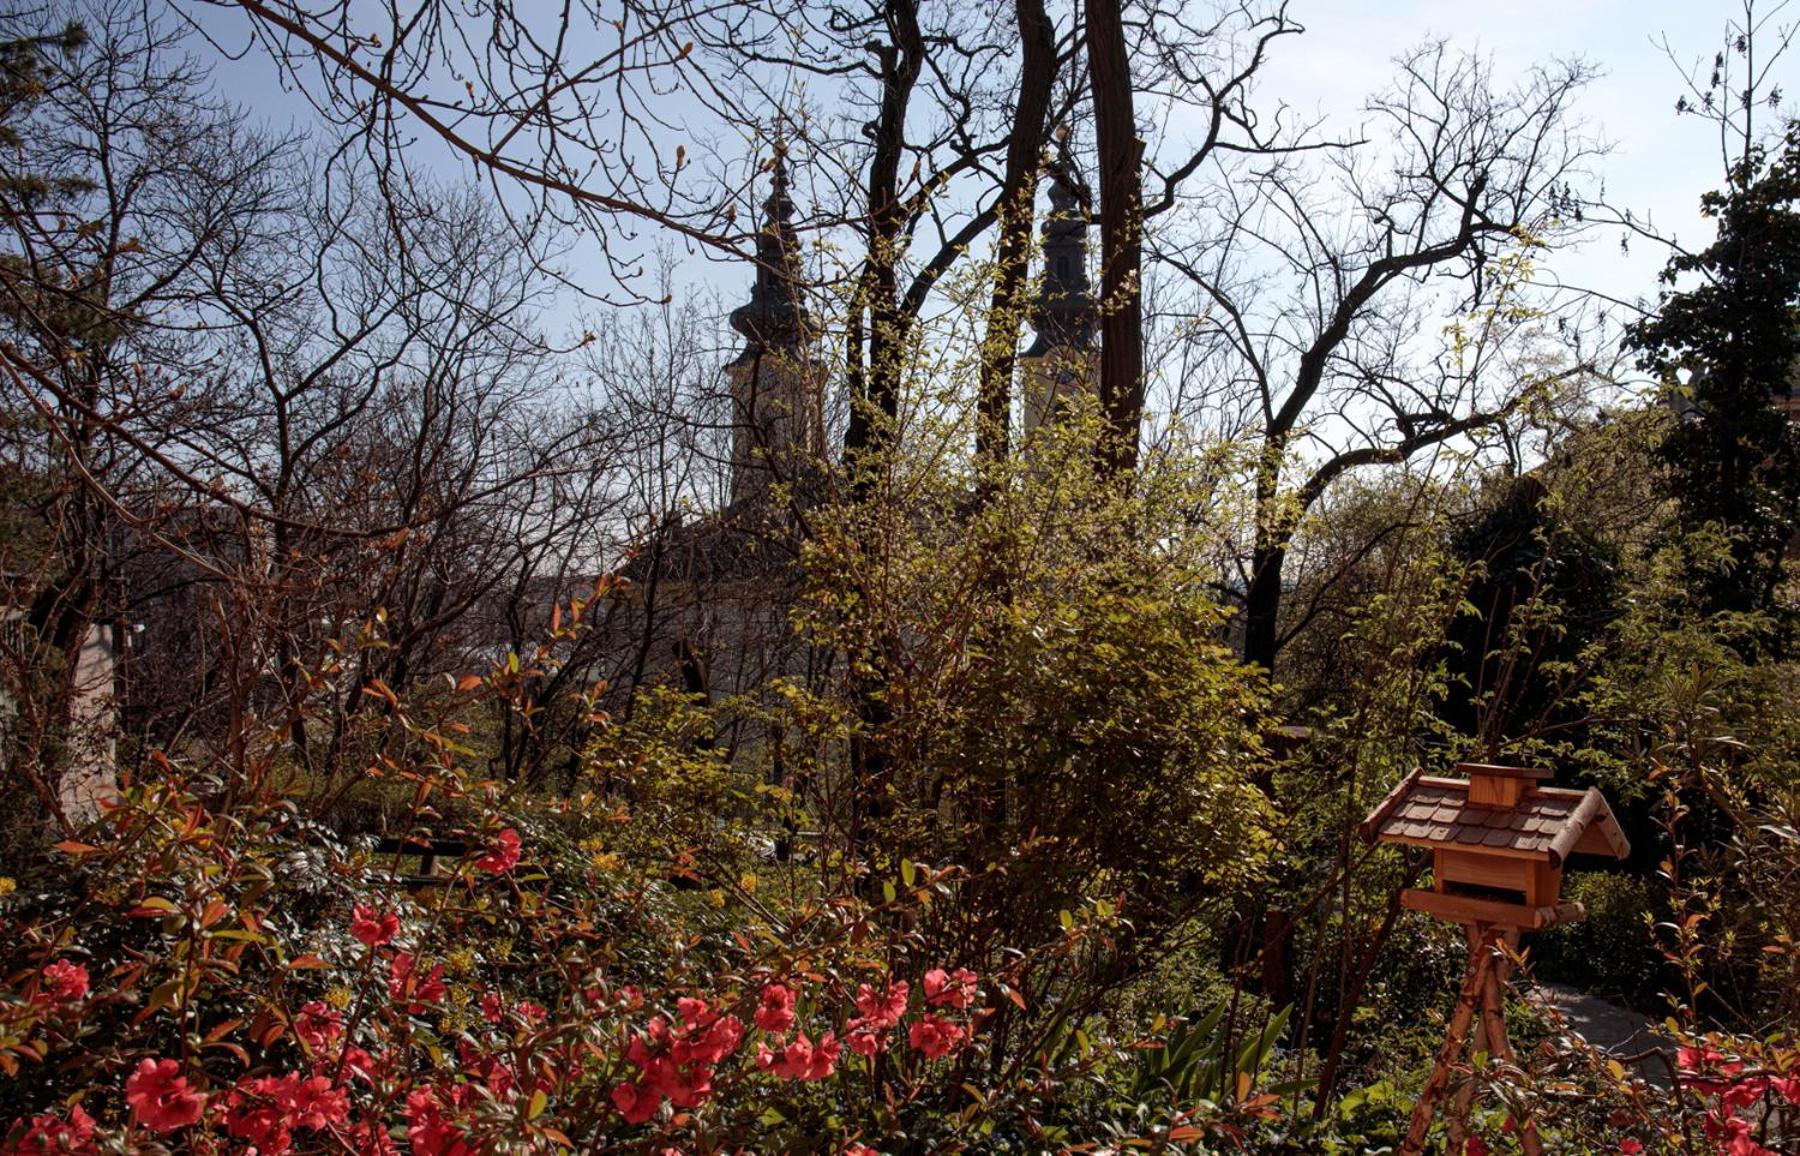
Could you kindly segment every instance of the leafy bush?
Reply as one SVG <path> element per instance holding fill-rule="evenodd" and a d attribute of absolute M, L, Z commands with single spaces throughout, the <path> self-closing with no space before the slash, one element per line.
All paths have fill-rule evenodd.
<path fill-rule="evenodd" d="M 1530 947 L 1534 973 L 1540 978 L 1562 982 L 1608 999 L 1619 1000 L 1639 1009 L 1660 1009 L 1671 975 L 1650 931 L 1655 917 L 1651 885 L 1640 877 L 1614 872 L 1587 872 L 1573 874 L 1565 881 L 1563 896 L 1585 905 L 1587 918 L 1535 936 Z"/>

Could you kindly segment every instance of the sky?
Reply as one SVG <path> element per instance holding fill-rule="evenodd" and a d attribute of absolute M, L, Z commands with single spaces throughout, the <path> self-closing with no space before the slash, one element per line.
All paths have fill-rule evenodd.
<path fill-rule="evenodd" d="M 1391 77 L 1393 57 L 1429 38 L 1445 38 L 1466 49 L 1491 56 L 1497 81 L 1522 75 L 1536 62 L 1579 57 L 1604 70 L 1577 104 L 1592 129 L 1613 145 L 1599 169 L 1610 199 L 1691 246 L 1711 232 L 1697 212 L 1700 195 L 1722 183 L 1716 128 L 1696 117 L 1676 115 L 1675 102 L 1683 90 L 1683 74 L 1662 47 L 1665 36 L 1683 67 L 1710 56 L 1722 43 L 1727 20 L 1742 17 L 1741 0 L 1503 0 L 1484 4 L 1459 0 L 1296 0 L 1291 10 L 1308 32 L 1285 43 L 1272 63 L 1263 91 L 1281 94 L 1295 108 L 1354 126 L 1363 100 Z M 1654 296 L 1656 276 L 1668 254 L 1650 243 L 1636 243 L 1628 255 L 1620 253 L 1617 233 L 1592 239 L 1578 252 L 1553 257 L 1548 265 L 1563 281 L 1625 300 Z M 1794 82 L 1785 87 L 1800 92 L 1800 54 L 1784 62 Z M 1800 21 L 1800 4 L 1794 4 L 1780 22 Z"/>
<path fill-rule="evenodd" d="M 1709 57 L 1722 42 L 1727 20 L 1742 17 L 1741 0 L 1501 0 L 1479 4 L 1463 0 L 1292 0 L 1290 12 L 1308 31 L 1280 41 L 1259 88 L 1261 93 L 1348 130 L 1360 123 L 1365 99 L 1391 79 L 1393 58 L 1426 39 L 1440 37 L 1491 57 L 1497 81 L 1504 83 L 1544 60 L 1580 56 L 1602 71 L 1577 105 L 1590 128 L 1613 146 L 1598 168 L 1610 200 L 1685 242 L 1698 243 L 1711 231 L 1696 212 L 1700 194 L 1719 185 L 1722 171 L 1716 131 L 1708 122 L 1674 112 L 1684 77 L 1663 47 L 1665 37 L 1683 67 Z M 1553 255 L 1547 270 L 1566 284 L 1590 288 L 1624 301 L 1652 298 L 1667 252 L 1638 241 L 1622 254 L 1616 233 L 1597 236 L 1577 251 Z M 297 95 L 282 92 L 271 67 L 253 56 L 219 64 L 223 89 L 256 116 L 276 124 L 305 121 L 310 111 Z M 750 271 L 716 263 L 686 262 L 683 267 L 733 304 L 751 278 Z M 1784 64 L 1794 92 L 1800 92 L 1799 50 Z M 1800 0 L 1792 0 L 1780 23 L 1800 22 Z"/>

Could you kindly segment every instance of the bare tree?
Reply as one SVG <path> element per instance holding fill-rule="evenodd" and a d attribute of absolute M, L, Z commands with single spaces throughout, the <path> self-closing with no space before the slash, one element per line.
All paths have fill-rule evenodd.
<path fill-rule="evenodd" d="M 1248 575 L 1246 658 L 1271 668 L 1279 648 L 1284 559 L 1298 519 L 1338 477 L 1362 466 L 1403 461 L 1417 452 L 1492 430 L 1549 391 L 1582 380 L 1594 370 L 1547 298 L 1535 291 L 1531 261 L 1537 251 L 1582 229 L 1578 188 L 1597 146 L 1582 134 L 1570 106 L 1593 70 L 1577 61 L 1538 68 L 1513 88 L 1498 87 L 1488 65 L 1437 42 L 1402 58 L 1397 83 L 1369 104 L 1369 143 L 1320 151 L 1275 150 L 1276 163 L 1235 169 L 1209 205 L 1191 204 L 1190 228 L 1166 230 L 1157 237 L 1156 261 L 1193 286 L 1202 323 L 1191 334 L 1208 352 L 1193 362 L 1225 394 L 1241 396 L 1260 448 L 1255 474 L 1256 522 Z"/>

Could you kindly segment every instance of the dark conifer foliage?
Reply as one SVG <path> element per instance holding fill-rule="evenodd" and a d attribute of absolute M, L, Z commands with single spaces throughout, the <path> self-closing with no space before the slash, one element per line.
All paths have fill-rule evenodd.
<path fill-rule="evenodd" d="M 1706 578 L 1706 595 L 1712 609 L 1749 612 L 1771 608 L 1800 503 L 1800 444 L 1788 417 L 1800 347 L 1795 306 L 1800 305 L 1800 123 L 1791 123 L 1776 147 L 1749 145 L 1731 169 L 1726 186 L 1705 195 L 1702 210 L 1719 227 L 1714 243 L 1694 253 L 1676 253 L 1661 276 L 1666 288 L 1657 313 L 1634 327 L 1630 336 L 1644 367 L 1660 374 L 1670 390 L 1679 390 L 1688 417 L 1672 429 L 1662 447 L 1672 488 L 1690 528 L 1712 523 L 1733 535 L 1729 562 L 1716 566 Z M 1697 275 L 1694 287 L 1677 291 L 1673 286 Z M 1686 386 L 1676 384 L 1682 369 L 1692 374 Z"/>

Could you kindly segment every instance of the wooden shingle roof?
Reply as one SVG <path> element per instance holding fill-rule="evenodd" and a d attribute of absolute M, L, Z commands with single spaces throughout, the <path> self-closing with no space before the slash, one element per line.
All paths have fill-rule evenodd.
<path fill-rule="evenodd" d="M 1545 861 L 1558 869 L 1571 853 L 1627 857 L 1630 844 L 1599 789 L 1576 790 L 1533 785 L 1511 807 L 1470 802 L 1470 780 L 1427 776 L 1418 768 L 1405 778 L 1360 825 L 1363 839 L 1442 849 L 1457 849 Z M 1487 769 L 1470 767 L 1472 773 Z"/>

